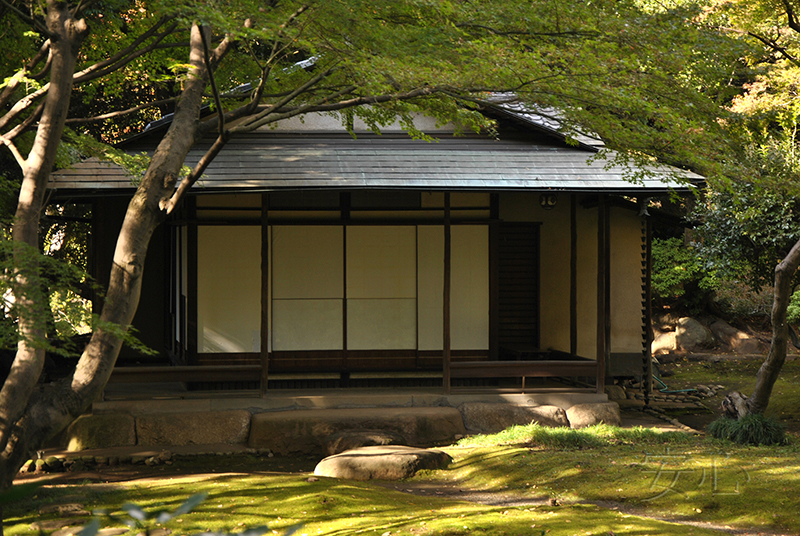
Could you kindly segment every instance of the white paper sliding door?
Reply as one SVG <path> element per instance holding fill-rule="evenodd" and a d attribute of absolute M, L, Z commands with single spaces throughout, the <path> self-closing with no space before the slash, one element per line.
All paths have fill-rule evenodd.
<path fill-rule="evenodd" d="M 273 226 L 272 231 L 272 349 L 277 351 L 296 350 L 341 350 L 343 346 L 343 228 L 336 226 Z"/>
<path fill-rule="evenodd" d="M 417 340 L 416 234 L 416 226 L 352 226 L 347 228 L 347 347 L 352 350 L 416 349 Z"/>
<path fill-rule="evenodd" d="M 204 353 L 234 353 L 259 352 L 261 347 L 261 226 L 199 226 L 197 234 L 198 338 L 198 349 Z"/>

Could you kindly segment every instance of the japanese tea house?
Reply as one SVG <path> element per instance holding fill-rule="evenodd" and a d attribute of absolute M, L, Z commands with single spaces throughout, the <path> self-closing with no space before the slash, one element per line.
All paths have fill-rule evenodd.
<path fill-rule="evenodd" d="M 178 381 L 195 388 L 244 387 L 256 389 L 421 385 L 449 390 L 467 386 L 518 389 L 552 385 L 552 380 L 572 381 L 601 393 L 610 376 L 649 374 L 649 222 L 644 200 L 676 187 L 667 168 L 634 183 L 625 179 L 630 171 L 595 158 L 598 146 L 588 138 L 569 144 L 551 123 L 536 115 L 498 112 L 498 136 L 453 136 L 450 130 L 427 125 L 436 142 L 418 141 L 389 128 L 380 136 L 363 131 L 351 137 L 334 118 L 317 116 L 283 122 L 277 128 L 233 139 L 191 190 L 180 211 L 156 231 L 148 251 L 141 302 L 134 323 L 142 340 L 163 358 L 157 367 L 124 350 L 111 381 Z M 126 172 L 111 164 L 88 160 L 52 175 L 53 200 L 93 204 L 93 271 L 100 282 L 107 278 L 118 229 L 134 186 Z M 136 153 L 153 149 L 163 131 L 153 127 L 124 147 Z M 193 165 L 206 147 L 192 150 L 186 164 Z"/>

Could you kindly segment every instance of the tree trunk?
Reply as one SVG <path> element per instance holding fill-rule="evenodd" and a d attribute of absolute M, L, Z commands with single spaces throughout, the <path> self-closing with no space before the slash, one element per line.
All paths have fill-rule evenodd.
<path fill-rule="evenodd" d="M 787 321 L 787 310 L 791 298 L 792 288 L 791 282 L 793 276 L 800 266 L 800 241 L 798 241 L 783 260 L 778 265 L 775 270 L 774 296 L 771 314 L 772 336 L 770 348 L 767 356 L 757 373 L 755 389 L 749 399 L 736 392 L 730 393 L 723 402 L 723 410 L 726 415 L 733 418 L 741 418 L 751 413 L 757 413 L 762 414 L 767 409 L 774 385 L 778 378 L 787 354 L 789 335 L 789 327 Z"/>
<path fill-rule="evenodd" d="M 193 26 L 191 36 L 190 71 L 175 112 L 173 123 L 157 149 L 141 183 L 129 204 L 117 242 L 109 284 L 102 312 L 100 325 L 95 327 L 90 341 L 83 353 L 71 378 L 44 387 L 33 393 L 21 416 L 8 421 L 14 425 L 6 428 L 10 434 L 0 460 L 0 488 L 7 488 L 20 468 L 47 439 L 62 430 L 100 396 L 110 376 L 123 341 L 103 326 L 110 324 L 126 327 L 131 323 L 139 301 L 144 263 L 148 244 L 154 230 L 164 218 L 164 212 L 160 207 L 172 194 L 183 163 L 199 132 L 199 116 L 208 75 L 204 61 L 204 50 L 199 27 Z"/>
<path fill-rule="evenodd" d="M 75 20 L 65 4 L 48 0 L 46 14 L 46 24 L 50 34 L 52 62 L 50 85 L 32 148 L 23 165 L 23 177 L 12 232 L 15 271 L 13 288 L 20 336 L 17 353 L 10 372 L 0 392 L 0 451 L 4 452 L 0 459 L 0 486 L 6 487 L 19 467 L 6 468 L 5 453 L 16 445 L 14 438 L 16 424 L 26 409 L 26 401 L 30 400 L 43 367 L 44 353 L 41 343 L 45 337 L 46 318 L 51 313 L 39 282 L 37 261 L 39 220 L 42 209 L 47 182 L 54 163 L 67 116 L 74 72 L 79 48 L 88 28 L 83 20 Z"/>
<path fill-rule="evenodd" d="M 768 405 L 771 394 L 787 355 L 788 337 L 787 309 L 791 298 L 792 288 L 791 280 L 800 266 L 800 241 L 798 241 L 783 260 L 778 265 L 775 270 L 774 297 L 771 314 L 772 332 L 772 339 L 770 349 L 766 359 L 759 369 L 755 388 L 747 403 L 750 413 L 764 413 Z"/>

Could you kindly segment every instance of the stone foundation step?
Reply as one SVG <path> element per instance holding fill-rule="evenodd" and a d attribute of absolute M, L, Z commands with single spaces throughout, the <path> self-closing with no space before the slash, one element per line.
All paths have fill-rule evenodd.
<path fill-rule="evenodd" d="M 266 412 L 253 415 L 248 446 L 252 448 L 268 448 L 277 455 L 302 454 L 320 454 L 325 452 L 327 439 L 345 430 L 362 430 L 367 429 L 392 431 L 403 437 L 408 445 L 419 446 L 431 446 L 448 442 L 467 433 L 461 414 L 455 407 L 410 407 L 406 408 L 360 408 Z"/>

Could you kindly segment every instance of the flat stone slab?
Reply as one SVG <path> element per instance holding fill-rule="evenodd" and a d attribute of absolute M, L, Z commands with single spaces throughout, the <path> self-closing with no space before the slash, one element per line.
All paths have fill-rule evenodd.
<path fill-rule="evenodd" d="M 179 446 L 209 444 L 242 444 L 247 441 L 250 429 L 251 416 L 248 410 L 230 410 L 228 411 L 207 411 L 140 415 L 136 417 L 137 444 L 151 446 Z"/>
<path fill-rule="evenodd" d="M 536 422 L 543 426 L 554 427 L 568 427 L 569 423 L 566 413 L 563 408 L 551 405 L 523 406 L 510 404 L 475 402 L 467 402 L 460 405 L 459 409 L 463 417 L 466 428 L 473 431 L 484 433 L 496 433 L 515 425 L 525 425 Z"/>
<path fill-rule="evenodd" d="M 371 446 L 396 445 L 402 445 L 407 443 L 404 437 L 397 433 L 392 431 L 380 430 L 349 430 L 336 433 L 326 438 L 323 443 L 323 448 L 326 455 L 333 455 L 350 450 L 362 447 Z"/>
<path fill-rule="evenodd" d="M 391 445 L 389 446 L 371 446 L 350 450 L 324 459 L 315 467 L 314 475 L 320 476 L 362 481 L 374 479 L 379 480 L 399 480 L 411 477 L 418 471 L 424 469 L 444 469 L 452 462 L 452 458 L 444 452 L 436 449 L 423 449 L 407 446 Z"/>
<path fill-rule="evenodd" d="M 66 434 L 67 451 L 77 451 L 100 448 L 132 446 L 136 445 L 136 434 L 134 417 L 126 414 L 103 414 L 99 415 L 82 415 L 68 427 Z"/>
<path fill-rule="evenodd" d="M 571 407 L 566 412 L 571 428 L 575 429 L 604 423 L 608 425 L 617 426 L 621 426 L 620 406 L 615 402 L 600 403 L 580 404 Z"/>
<path fill-rule="evenodd" d="M 287 411 L 258 413 L 253 416 L 248 446 L 252 448 L 267 448 L 277 455 L 308 454 L 325 455 L 323 446 L 325 439 L 338 432 L 364 430 L 379 430 L 397 433 L 414 446 L 430 446 L 451 442 L 458 436 L 467 434 L 460 412 L 454 407 L 403 407 L 399 408 L 359 408 Z"/>

